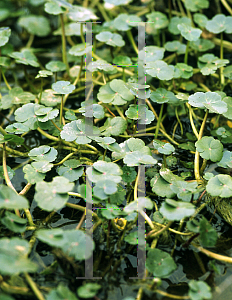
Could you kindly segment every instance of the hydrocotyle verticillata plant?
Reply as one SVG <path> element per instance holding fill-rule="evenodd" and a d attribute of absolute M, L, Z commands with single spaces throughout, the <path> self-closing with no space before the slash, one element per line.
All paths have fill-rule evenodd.
<path fill-rule="evenodd" d="M 148 294 L 154 298 L 156 293 L 168 298 L 200 300 L 221 297 L 212 280 L 223 273 L 227 263 L 232 263 L 232 257 L 220 254 L 229 248 L 232 220 L 231 206 L 232 126 L 232 105 L 231 90 L 232 71 L 230 50 L 232 46 L 230 42 L 232 10 L 227 1 L 164 1 L 159 5 L 155 1 L 125 0 L 83 1 L 53 0 L 3 1 L 0 5 L 0 107 L 1 111 L 0 142 L 2 157 L 0 193 L 0 291 L 1 299 L 19 299 L 20 295 L 29 299 L 112 299 L 112 277 L 120 284 L 128 284 L 122 299 L 143 299 Z M 194 261 L 194 272 L 184 258 Z M 137 274 L 137 257 L 142 268 Z M 129 273 L 138 278 L 129 282 Z M 144 260 L 138 257 L 138 250 L 143 254 Z M 146 279 L 138 287 L 138 279 Z M 207 264 L 202 255 L 208 255 Z"/>

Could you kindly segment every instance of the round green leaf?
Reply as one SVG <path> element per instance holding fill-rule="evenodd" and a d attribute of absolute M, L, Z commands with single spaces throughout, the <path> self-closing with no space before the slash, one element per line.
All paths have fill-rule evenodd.
<path fill-rule="evenodd" d="M 107 136 L 114 135 L 112 136 L 117 136 L 121 134 L 126 130 L 127 126 L 127 121 L 124 119 L 120 117 L 116 117 L 112 118 L 108 118 L 104 124 L 101 128 L 102 132 L 102 135 Z"/>
<path fill-rule="evenodd" d="M 208 20 L 207 16 L 206 16 L 203 14 L 199 13 L 195 13 L 193 16 L 193 19 L 194 21 L 199 27 L 204 28 L 205 28 Z"/>
<path fill-rule="evenodd" d="M 200 52 L 204 52 L 214 48 L 215 46 L 215 44 L 209 40 L 207 40 L 199 38 L 198 40 L 190 42 L 190 46 L 191 48 Z"/>
<path fill-rule="evenodd" d="M 45 4 L 44 9 L 47 13 L 51 14 L 56 15 L 63 13 L 67 10 L 65 9 L 71 6 L 72 7 L 68 2 L 64 1 L 55 1 L 53 0 L 53 1 L 46 3 Z M 65 2 L 65 6 L 64 4 Z"/>
<path fill-rule="evenodd" d="M 165 43 L 165 45 L 164 45 L 166 50 L 170 52 L 176 52 L 178 54 L 184 54 L 186 50 L 186 45 L 182 43 L 181 43 L 178 41 L 173 41 Z"/>
<path fill-rule="evenodd" d="M 200 36 L 202 32 L 200 29 L 194 28 L 190 26 L 183 23 L 178 25 L 177 24 L 178 30 L 179 28 L 181 34 L 186 40 L 191 41 L 196 41 Z"/>
<path fill-rule="evenodd" d="M 31 34 L 43 37 L 48 35 L 49 34 L 51 30 L 49 22 L 47 18 L 43 16 L 29 15 L 28 15 L 20 18 L 18 22 L 19 25 L 24 28 Z"/>
<path fill-rule="evenodd" d="M 117 164 L 110 162 L 100 161 L 98 161 L 93 164 L 93 170 L 90 169 L 92 168 L 88 168 L 86 172 L 90 180 L 90 181 L 95 183 L 101 180 L 108 180 L 108 179 L 115 182 L 115 183 L 119 183 L 121 180 L 121 176 L 123 173 L 119 166 Z"/>
<path fill-rule="evenodd" d="M 30 65 L 34 67 L 39 67 L 39 64 L 35 55 L 28 49 L 23 49 L 19 52 L 12 52 L 9 56 L 15 59 L 16 63 L 18 63 L 26 65 Z"/>
<path fill-rule="evenodd" d="M 200 231 L 200 242 L 203 248 L 204 247 L 211 247 L 215 246 L 218 237 L 217 232 L 214 228 L 212 228 L 211 224 L 208 222 L 206 218 L 202 217 L 201 221 L 200 222 L 200 228 L 199 233 Z"/>
<path fill-rule="evenodd" d="M 138 123 L 139 124 L 150 124 L 155 118 L 155 117 L 152 111 L 148 110 L 148 107 L 145 105 L 141 105 L 139 106 L 135 104 L 131 104 L 127 110 L 125 111 L 125 115 L 130 119 L 139 120 Z"/>
<path fill-rule="evenodd" d="M 192 215 L 195 211 L 195 207 L 192 203 L 176 201 L 172 199 L 166 199 L 165 202 L 162 203 L 160 210 L 164 217 L 171 221 L 178 221 L 186 217 L 188 217 Z"/>
<path fill-rule="evenodd" d="M 1 27 L 0 30 L 0 47 L 5 46 L 3 45 L 7 44 L 8 41 L 11 34 L 11 29 L 8 27 Z"/>
<path fill-rule="evenodd" d="M 63 230 L 59 228 L 56 228 L 52 229 L 40 229 L 37 231 L 36 232 L 36 237 L 41 241 L 53 247 L 61 247 L 67 242 L 66 237 Z"/>
<path fill-rule="evenodd" d="M 65 63 L 64 63 L 61 61 L 51 61 L 45 65 L 46 69 L 47 69 L 52 72 L 57 72 L 66 70 L 66 66 Z"/>
<path fill-rule="evenodd" d="M 71 182 L 72 182 L 78 179 L 82 176 L 84 168 L 82 167 L 80 167 L 80 163 L 78 160 L 74 159 L 72 159 L 65 161 L 63 164 L 63 166 L 60 166 L 58 169 L 58 174 L 65 177 Z"/>
<path fill-rule="evenodd" d="M 191 26 L 191 20 L 187 17 L 179 17 L 175 16 L 177 17 L 172 17 L 168 27 L 168 29 L 171 33 L 175 35 L 180 34 L 180 30 L 178 29 L 178 25 L 183 23 L 187 25 Z"/>
<path fill-rule="evenodd" d="M 24 177 L 29 183 L 34 184 L 38 182 L 43 180 L 45 178 L 45 174 L 40 173 L 40 172 L 31 165 L 27 164 L 29 165 L 24 166 L 23 168 L 23 172 L 25 173 Z"/>
<path fill-rule="evenodd" d="M 121 55 L 116 56 L 113 60 L 113 63 L 116 65 L 124 66 L 128 66 L 132 65 L 132 61 L 131 61 L 130 57 Z"/>
<path fill-rule="evenodd" d="M 221 114 L 227 112 L 227 107 L 226 103 L 221 100 L 221 96 L 214 92 L 207 92 L 205 93 L 201 92 L 197 92 L 189 97 L 188 100 L 189 104 L 192 106 L 201 108 L 205 108 L 209 109 L 209 112 Z"/>
<path fill-rule="evenodd" d="M 7 171 L 10 181 L 12 179 L 15 174 L 15 171 L 8 166 L 7 167 Z M 5 179 L 3 168 L 3 166 L 0 166 L 0 177 L 3 179 Z"/>
<path fill-rule="evenodd" d="M 212 297 L 211 289 L 208 285 L 208 284 L 202 281 L 200 281 L 190 280 L 188 284 L 189 284 L 189 289 L 190 287 L 188 294 L 191 299 L 192 300 L 196 300 L 211 299 Z"/>
<path fill-rule="evenodd" d="M 169 143 L 166 143 L 158 140 L 154 140 L 153 143 L 154 148 L 159 151 L 159 153 L 167 155 L 169 155 L 175 151 L 175 150 L 174 146 Z"/>
<path fill-rule="evenodd" d="M 52 84 L 52 89 L 58 93 L 61 94 L 68 94 L 72 92 L 75 88 L 74 84 L 73 86 L 69 81 L 57 81 L 57 82 Z"/>
<path fill-rule="evenodd" d="M 171 101 L 177 101 L 177 99 L 174 94 L 175 93 L 165 90 L 167 89 L 162 88 L 158 88 L 157 90 L 151 93 L 150 98 L 153 102 L 161 104 L 164 103 Z"/>
<path fill-rule="evenodd" d="M 147 74 L 151 75 L 152 77 L 156 77 L 161 80 L 170 80 L 172 79 L 174 75 L 174 71 L 173 68 L 163 61 L 159 60 L 154 61 L 156 62 L 148 62 L 144 68 Z"/>
<path fill-rule="evenodd" d="M 91 45 L 88 43 L 81 43 L 83 44 L 78 44 L 74 46 L 73 45 L 69 51 L 70 54 L 76 56 L 82 56 L 86 54 L 87 53 L 92 51 L 92 45 Z"/>
<path fill-rule="evenodd" d="M 36 186 L 36 190 L 35 199 L 38 204 L 39 207 L 47 211 L 51 211 L 55 209 L 59 209 L 63 207 L 68 200 L 69 196 L 67 193 L 73 189 L 74 185 L 73 183 L 70 183 L 68 179 L 64 177 L 60 176 L 58 177 L 54 177 L 52 182 L 47 183 L 43 181 L 37 182 Z"/>
<path fill-rule="evenodd" d="M 125 43 L 121 35 L 116 33 L 112 33 L 109 31 L 103 31 L 96 35 L 95 38 L 99 41 L 104 42 L 108 45 L 115 47 L 118 46 L 118 47 L 122 47 L 126 44 Z"/>
<path fill-rule="evenodd" d="M 46 161 L 51 162 L 55 160 L 57 156 L 58 153 L 56 149 L 52 147 L 44 145 L 39 147 L 33 148 L 33 149 L 29 151 L 28 155 L 33 159 L 36 161 Z"/>
<path fill-rule="evenodd" d="M 11 209 L 21 209 L 28 208 L 28 202 L 26 198 L 22 196 L 15 193 L 12 189 L 7 186 L 3 185 L 0 185 L 0 208 Z"/>
<path fill-rule="evenodd" d="M 82 22 L 89 21 L 92 20 L 90 19 L 95 20 L 99 18 L 93 13 L 91 9 L 76 5 L 72 5 L 72 8 L 70 8 L 68 13 L 67 15 L 70 20 L 77 22 Z"/>
<path fill-rule="evenodd" d="M 24 272 L 32 272 L 30 273 L 36 272 L 37 268 L 37 265 L 26 257 L 30 250 L 30 248 L 29 243 L 25 240 L 20 239 L 16 237 L 10 239 L 6 238 L 1 238 L 0 241 L 0 273 L 4 275 L 8 275 L 17 274 Z"/>
<path fill-rule="evenodd" d="M 201 9 L 205 9 L 209 7 L 209 1 L 207 0 L 200 0 L 202 1 L 196 0 L 185 0 L 184 4 L 186 8 L 187 9 L 191 11 L 191 12 L 195 12 Z"/>
<path fill-rule="evenodd" d="M 124 163 L 128 166 L 139 166 L 141 164 L 151 164 L 153 165 L 157 163 L 157 160 L 155 159 L 150 155 L 143 154 L 143 153 L 139 151 L 135 151 L 133 152 L 127 153 L 123 160 Z"/>
<path fill-rule="evenodd" d="M 206 187 L 206 191 L 212 196 L 219 196 L 223 198 L 228 198 L 232 196 L 232 178 L 228 175 L 227 175 L 220 174 L 215 176 L 209 180 Z"/>
<path fill-rule="evenodd" d="M 138 54 L 139 59 L 143 61 L 145 63 L 150 62 L 154 62 L 158 60 L 162 60 L 164 56 L 165 49 L 155 46 L 147 46 L 140 50 Z"/>
<path fill-rule="evenodd" d="M 163 251 L 159 249 L 152 249 L 148 251 L 148 252 L 146 260 L 146 266 L 147 270 L 153 274 L 153 276 L 156 276 L 160 278 L 166 277 L 172 273 L 177 267 L 172 257 L 168 253 Z"/>
<path fill-rule="evenodd" d="M 213 19 L 208 21 L 206 25 L 206 28 L 207 30 L 216 34 L 220 33 L 226 30 L 226 16 L 222 14 L 219 14 L 215 16 L 214 15 Z"/>
<path fill-rule="evenodd" d="M 80 119 L 79 120 L 73 121 L 67 124 L 63 127 L 63 129 L 60 134 L 62 139 L 66 140 L 67 141 L 74 141 L 79 144 L 85 144 L 90 143 L 93 137 L 87 136 L 85 134 L 85 130 L 86 130 L 84 121 Z M 96 127 L 94 126 L 92 127 L 93 131 L 93 135 L 100 135 L 100 130 Z"/>
<path fill-rule="evenodd" d="M 115 28 L 120 31 L 125 31 L 129 30 L 131 27 L 135 27 L 137 26 L 140 21 L 141 23 L 141 18 L 135 15 L 130 15 L 126 14 L 122 13 L 124 14 L 120 14 L 114 19 L 113 24 L 114 28 Z"/>
<path fill-rule="evenodd" d="M 221 160 L 219 160 L 221 161 L 217 163 L 218 165 L 219 166 L 225 168 L 232 168 L 232 152 L 230 151 L 224 151 L 223 154 L 223 156 Z"/>
<path fill-rule="evenodd" d="M 136 201 L 135 199 L 134 201 L 129 203 L 129 204 L 125 206 L 124 211 L 125 213 L 129 214 L 135 211 L 137 212 L 144 210 L 144 208 L 151 210 L 153 208 L 153 204 L 150 198 L 146 197 L 138 197 Z"/>
<path fill-rule="evenodd" d="M 54 74 L 50 71 L 44 70 L 40 70 L 36 77 L 35 76 L 36 80 L 38 78 L 42 78 L 40 77 L 45 78 L 49 76 L 53 75 Z"/>
<path fill-rule="evenodd" d="M 195 143 L 196 149 L 200 154 L 201 157 L 205 159 L 213 161 L 213 162 L 220 161 L 223 155 L 223 147 L 222 143 L 218 140 L 215 140 L 211 135 L 210 137 L 206 136 L 205 136 Z"/>
<path fill-rule="evenodd" d="M 164 197 L 168 197 L 170 198 L 175 196 L 175 194 L 171 189 L 171 185 L 169 182 L 162 178 L 160 174 L 158 173 L 157 172 L 153 178 L 152 178 L 150 182 L 152 189 L 153 192 L 159 196 Z"/>
<path fill-rule="evenodd" d="M 62 283 L 60 283 L 56 289 L 52 289 L 46 297 L 46 300 L 78 300 L 78 299 L 73 292 L 70 291 L 68 287 L 67 287 Z"/>
<path fill-rule="evenodd" d="M 96 283 L 89 283 L 85 284 L 85 285 L 78 288 L 77 291 L 78 296 L 82 298 L 89 298 L 94 297 L 97 293 L 100 288 L 101 290 L 101 285 L 100 285 Z"/>
<path fill-rule="evenodd" d="M 232 97 L 225 97 L 221 100 L 226 103 L 227 107 L 227 111 L 223 113 L 223 117 L 224 116 L 229 119 L 232 120 Z"/>
<path fill-rule="evenodd" d="M 166 15 L 160 12 L 153 12 L 149 14 L 146 14 L 146 18 L 147 17 L 149 22 L 152 22 L 152 27 L 156 29 L 160 29 L 165 28 L 167 27 L 169 23 L 168 19 Z"/>
<path fill-rule="evenodd" d="M 27 220 L 20 217 L 14 214 L 7 211 L 6 210 L 5 215 L 1 220 L 1 223 L 7 227 L 10 230 L 17 233 L 21 233 L 25 231 L 26 229 Z"/>
<path fill-rule="evenodd" d="M 42 91 L 41 102 L 41 104 L 45 104 L 43 105 L 51 107 L 54 106 L 58 105 L 57 104 L 61 103 L 61 96 L 56 94 L 57 93 L 53 91 L 55 90 L 49 89 Z M 40 96 L 39 94 L 38 98 Z"/>

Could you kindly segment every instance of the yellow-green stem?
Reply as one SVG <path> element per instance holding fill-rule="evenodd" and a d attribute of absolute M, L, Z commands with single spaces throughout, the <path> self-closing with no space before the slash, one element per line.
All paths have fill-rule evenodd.
<path fill-rule="evenodd" d="M 159 116 L 157 123 L 157 125 L 155 133 L 155 139 L 157 139 L 159 130 L 160 129 L 160 125 L 162 117 L 163 111 L 164 103 L 162 103 L 160 111 Z"/>
<path fill-rule="evenodd" d="M 139 52 L 136 44 L 135 43 L 134 39 L 132 35 L 131 30 L 128 30 L 127 32 L 127 36 L 136 54 L 138 55 L 138 51 Z"/>
<path fill-rule="evenodd" d="M 60 16 L 61 25 L 62 37 L 62 59 L 66 66 L 66 70 L 69 75 L 69 65 L 67 60 L 66 45 L 65 29 L 64 22 L 63 14 L 58 15 Z"/>
<path fill-rule="evenodd" d="M 26 280 L 33 291 L 35 295 L 38 300 L 45 300 L 45 299 L 42 294 L 39 290 L 37 286 L 33 280 L 32 279 L 27 272 L 24 272 L 24 277 L 25 275 Z"/>
<path fill-rule="evenodd" d="M 197 180 L 201 180 L 200 172 L 199 168 L 200 162 L 199 158 L 200 158 L 199 152 L 196 150 L 195 154 L 194 167 L 195 179 Z M 208 110 L 207 108 L 205 115 L 199 132 L 198 139 L 199 141 L 202 138 L 204 129 L 208 115 Z"/>

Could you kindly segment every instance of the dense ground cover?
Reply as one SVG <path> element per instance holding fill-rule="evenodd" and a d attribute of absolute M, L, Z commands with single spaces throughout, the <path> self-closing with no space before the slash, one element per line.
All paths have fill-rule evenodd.
<path fill-rule="evenodd" d="M 1 111 L 0 144 L 2 155 L 0 194 L 0 295 L 2 300 L 23 299 L 125 299 L 186 299 L 197 300 L 221 297 L 218 278 L 225 274 L 231 263 L 232 185 L 230 170 L 232 166 L 232 108 L 231 85 L 232 76 L 231 55 L 232 12 L 230 1 L 186 0 L 168 1 L 92 0 L 77 1 L 53 0 L 5 1 L 0 2 L 0 89 L 0 107 Z"/>

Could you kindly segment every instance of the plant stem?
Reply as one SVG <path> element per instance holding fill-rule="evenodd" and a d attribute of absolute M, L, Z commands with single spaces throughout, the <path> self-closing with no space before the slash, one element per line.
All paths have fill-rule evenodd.
<path fill-rule="evenodd" d="M 221 86 L 223 86 L 225 82 L 225 80 L 223 72 L 224 67 L 220 67 L 220 74 Z M 221 32 L 221 37 L 220 52 L 220 59 L 223 59 L 223 32 Z"/>
<path fill-rule="evenodd" d="M 25 153 L 12 149 L 7 146 L 5 146 L 6 153 L 7 152 L 8 152 L 13 155 L 17 156 L 28 157 L 28 153 Z M 0 148 L 3 148 L 3 144 L 0 144 Z"/>
<path fill-rule="evenodd" d="M 184 59 L 184 63 L 187 64 L 188 62 L 188 57 L 189 45 L 190 41 L 187 41 L 186 49 Z"/>
<path fill-rule="evenodd" d="M 160 128 L 159 127 L 159 131 L 166 137 L 174 144 L 178 146 L 179 144 L 179 143 L 175 141 L 175 140 L 170 137 L 170 135 L 169 135 L 164 131 Z"/>
<path fill-rule="evenodd" d="M 32 279 L 27 272 L 24 272 L 24 277 L 25 275 L 26 280 L 33 291 L 38 300 L 45 300 L 45 299 L 42 294 L 39 290 L 37 286 L 33 280 Z"/>
<path fill-rule="evenodd" d="M 29 47 L 30 49 L 34 40 L 34 35 L 32 34 L 30 34 L 26 47 L 27 48 L 29 49 Z"/>
<path fill-rule="evenodd" d="M 61 25 L 62 35 L 62 59 L 66 66 L 66 70 L 69 75 L 69 65 L 67 60 L 66 45 L 65 29 L 64 22 L 63 14 L 58 15 L 60 16 Z"/>
<path fill-rule="evenodd" d="M 228 12 L 232 15 L 232 10 L 230 6 L 229 5 L 226 0 L 221 0 L 221 2 Z"/>
<path fill-rule="evenodd" d="M 227 256 L 217 254 L 203 248 L 204 247 L 198 246 L 194 243 L 191 243 L 191 245 L 198 249 L 201 253 L 203 253 L 209 257 L 220 261 L 226 263 L 228 263 L 232 264 L 232 258 Z"/>
<path fill-rule="evenodd" d="M 61 165 L 67 160 L 75 154 L 78 150 L 76 150 L 76 151 L 69 154 L 62 160 L 58 163 L 53 164 L 53 166 L 57 166 Z"/>
<path fill-rule="evenodd" d="M 155 228 L 151 220 L 146 213 L 142 210 L 138 212 L 144 217 L 144 218 L 152 229 L 154 230 Z"/>
<path fill-rule="evenodd" d="M 107 14 L 102 4 L 98 2 L 97 5 L 97 6 L 105 21 L 108 22 L 110 21 L 110 19 Z"/>
<path fill-rule="evenodd" d="M 181 129 L 181 134 L 183 137 L 183 127 L 178 114 L 178 109 L 176 106 L 175 111 L 176 117 Z"/>
<path fill-rule="evenodd" d="M 136 44 L 135 43 L 134 39 L 132 35 L 131 30 L 128 30 L 127 32 L 127 36 L 136 54 L 138 55 L 138 51 L 139 52 Z"/>
<path fill-rule="evenodd" d="M 156 129 L 155 134 L 155 139 L 157 139 L 159 130 L 162 117 L 163 111 L 164 103 L 162 103 L 160 111 L 158 120 Z"/>
<path fill-rule="evenodd" d="M 11 90 L 11 88 L 6 78 L 2 68 L 1 69 L 1 73 L 5 83 L 8 89 Z"/>
<path fill-rule="evenodd" d="M 63 111 L 63 104 L 64 106 L 63 101 L 63 97 L 64 97 L 62 93 L 61 103 L 60 108 L 60 125 L 62 125 L 62 121 Z"/>
<path fill-rule="evenodd" d="M 201 180 L 200 172 L 199 167 L 199 158 L 200 156 L 198 151 L 196 149 L 195 156 L 194 165 L 194 169 L 195 177 L 197 181 L 200 180 Z M 205 115 L 199 132 L 198 139 L 199 141 L 202 138 L 204 129 L 208 115 L 209 110 L 207 108 Z"/>
<path fill-rule="evenodd" d="M 86 212 L 86 208 L 82 206 L 75 204 L 69 203 L 64 204 L 68 207 L 79 210 L 84 212 L 85 210 Z M 68 193 L 69 195 L 74 196 L 80 197 L 83 198 L 80 194 L 69 192 Z M 91 214 L 92 212 L 92 216 L 97 219 L 99 219 L 98 215 L 92 211 L 88 210 Z"/>
<path fill-rule="evenodd" d="M 153 230 L 147 234 L 147 238 L 148 236 L 152 238 L 153 238 L 153 239 L 158 237 L 159 236 L 164 232 L 169 229 L 169 228 L 173 223 L 173 221 L 169 221 L 167 225 L 166 225 L 161 229 L 157 231 L 155 230 Z M 181 232 L 178 234 L 182 234 Z"/>
<path fill-rule="evenodd" d="M 189 108 L 189 113 L 190 123 L 193 131 L 197 139 L 198 139 L 199 135 L 195 126 L 193 119 L 192 112 L 193 114 L 192 107 L 188 104 L 187 103 L 188 110 Z"/>

